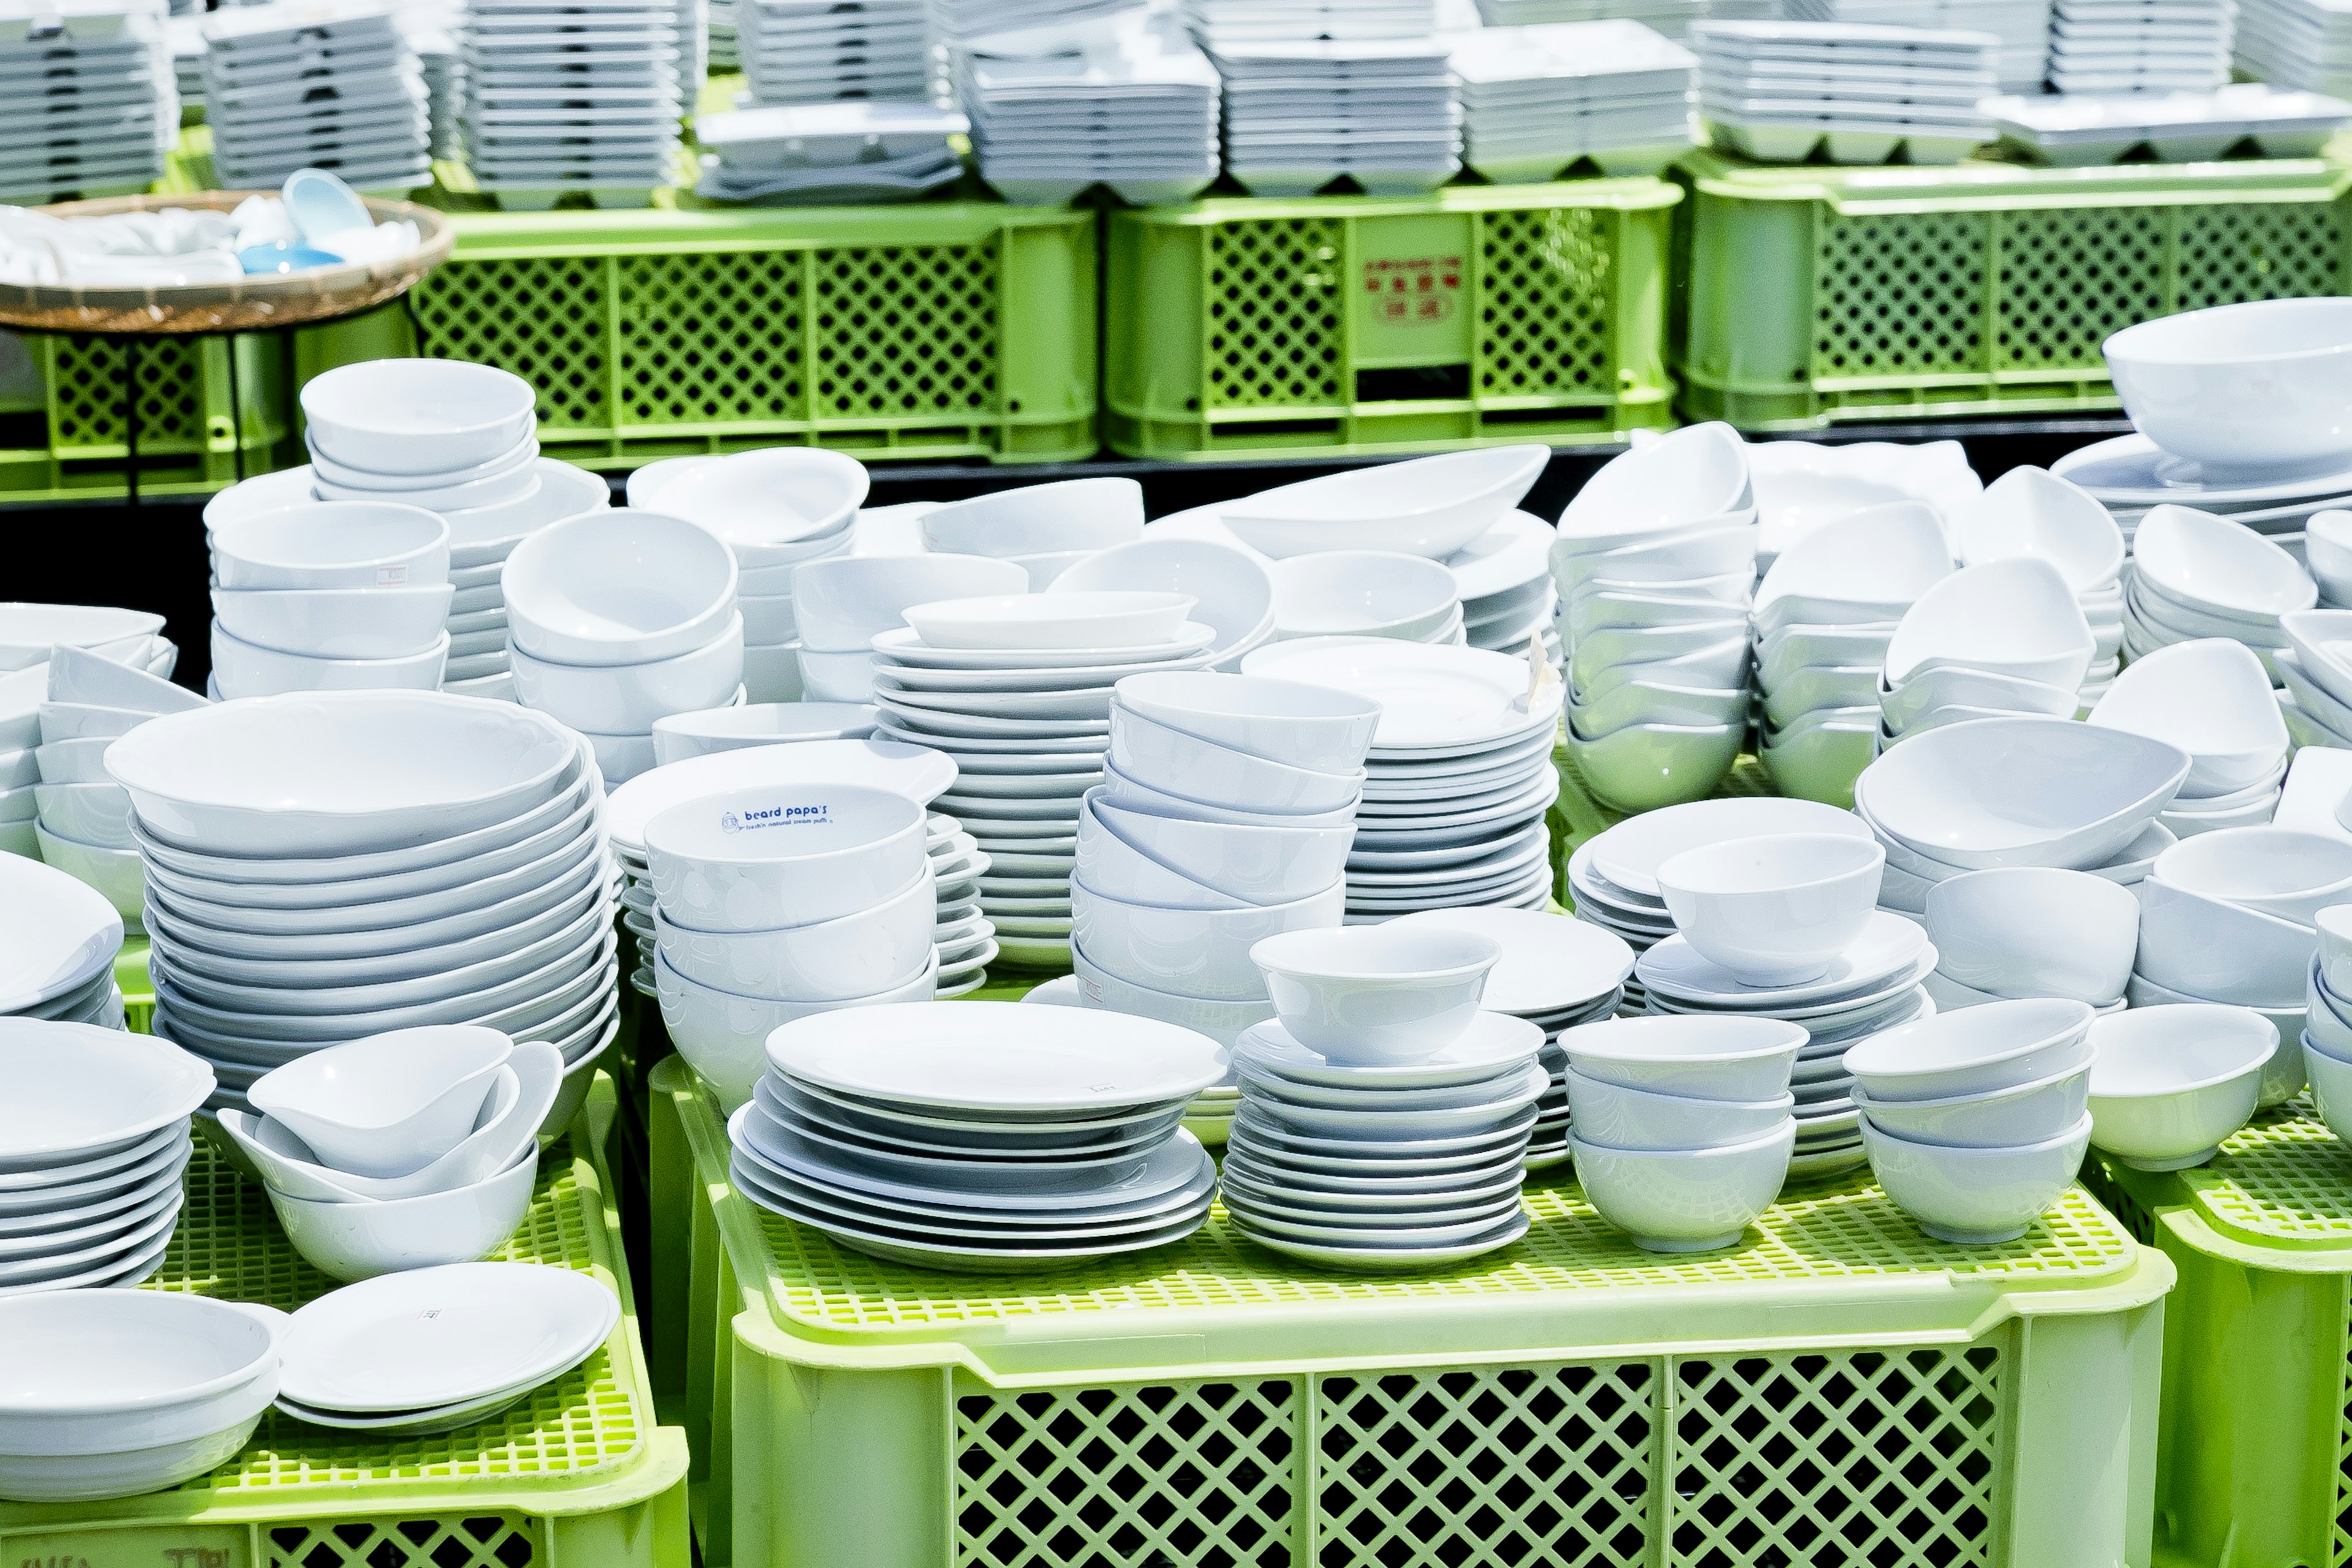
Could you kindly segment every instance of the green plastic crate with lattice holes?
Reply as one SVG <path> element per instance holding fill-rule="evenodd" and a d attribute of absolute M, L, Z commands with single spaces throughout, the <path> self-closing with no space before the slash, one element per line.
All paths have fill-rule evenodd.
<path fill-rule="evenodd" d="M 611 1084 L 601 1080 L 570 1141 L 543 1157 L 530 1211 L 501 1257 L 590 1271 L 620 1292 L 625 1314 L 604 1348 L 504 1415 L 446 1436 L 379 1440 L 317 1428 L 274 1412 L 266 1416 L 247 1448 L 221 1468 L 167 1491 L 95 1503 L 0 1504 L 0 1559 L 17 1568 L 690 1568 L 684 1433 L 656 1424 L 605 1173 L 594 1147 L 612 1113 Z M 290 1248 L 261 1189 L 240 1177 L 201 1140 L 186 1176 L 187 1200 L 170 1251 L 150 1287 L 294 1308 L 335 1286 Z"/>
<path fill-rule="evenodd" d="M 1765 166 L 1704 151 L 1679 165 L 1691 195 L 1677 216 L 1674 358 L 1686 415 L 1764 431 L 1877 418 L 2067 412 L 2117 407 L 2099 346 L 2123 326 L 2179 311 L 2242 300 L 2346 293 L 2352 259 L 2352 170 L 2317 158 L 2047 170 L 1985 161 L 1947 168 Z"/>
<path fill-rule="evenodd" d="M 284 356 L 275 340 L 149 340 L 139 346 L 135 384 L 139 421 L 139 487 L 142 494 L 198 494 L 219 489 L 244 473 L 267 472 L 289 429 Z M 0 503 L 108 498 L 125 494 L 129 451 L 126 399 L 127 351 L 121 343 L 65 336 L 0 334 Z"/>
<path fill-rule="evenodd" d="M 2334 1568 L 2352 1562 L 2352 1152 L 2332 1136 L 2305 1102 L 2258 1118 L 2205 1166 L 2166 1175 L 2134 1171 L 2103 1160 L 2095 1189 L 2136 1234 L 2171 1257 L 2179 1278 L 2167 1308 L 2156 1499 L 2155 1561 L 2168 1568 Z"/>
<path fill-rule="evenodd" d="M 499 365 L 532 382 L 540 393 L 538 437 L 548 455 L 593 468 L 621 468 L 662 458 L 804 442 L 872 459 L 1073 460 L 1097 451 L 1097 223 L 1092 213 L 950 203 L 792 212 L 659 208 L 642 212 L 453 213 L 454 256 L 411 296 L 416 353 Z M 392 353 L 378 317 L 304 334 L 307 366 Z"/>
<path fill-rule="evenodd" d="M 751 1205 L 730 1189 L 720 1110 L 676 1060 L 656 1070 L 654 1139 L 656 1387 L 685 1411 L 695 1449 L 698 1538 L 708 1568 L 2113 1568 L 2146 1563 L 2163 1296 L 2173 1270 L 2078 1189 L 2016 1244 L 1968 1249 L 1929 1241 L 1864 1180 L 1795 1188 L 1731 1250 L 1678 1258 L 1643 1255 L 1598 1220 L 1566 1182 L 1531 1186 L 1529 1238 L 1458 1272 L 1372 1278 L 1315 1270 L 1238 1239 L 1219 1215 L 1181 1245 L 1046 1274 L 970 1278 L 878 1262 Z"/>
<path fill-rule="evenodd" d="M 1107 241 L 1105 430 L 1109 446 L 1129 456 L 1165 458 L 1404 453 L 1477 444 L 1602 441 L 1672 423 L 1664 353 L 1670 217 L 1678 189 L 1654 178 L 1623 178 L 1516 186 L 1449 188 L 1423 198 L 1226 199 L 1112 214 Z"/>

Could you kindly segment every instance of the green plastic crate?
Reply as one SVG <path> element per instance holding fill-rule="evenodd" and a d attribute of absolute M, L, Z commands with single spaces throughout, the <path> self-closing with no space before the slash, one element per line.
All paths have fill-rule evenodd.
<path fill-rule="evenodd" d="M 1679 166 L 1691 195 L 1678 217 L 1675 363 L 1686 415 L 1756 430 L 1809 429 L 1849 420 L 2086 411 L 2117 406 L 2099 348 L 2111 332 L 2152 317 L 2235 301 L 2347 292 L 2352 261 L 2351 169 L 2318 158 L 2046 170 L 1983 161 L 1948 168 L 1763 166 L 1702 151 Z"/>
<path fill-rule="evenodd" d="M 1108 444 L 1129 457 L 1167 458 L 1409 453 L 1477 444 L 1600 441 L 1672 423 L 1664 348 L 1671 213 L 1681 193 L 1662 180 L 1632 177 L 1515 186 L 1448 188 L 1423 198 L 1225 199 L 1111 214 L 1107 242 L 1105 420 Z"/>
<path fill-rule="evenodd" d="M 1794 1190 L 1736 1250 L 1676 1259 L 1640 1254 L 1560 1184 L 1530 1189 L 1530 1239 L 1461 1272 L 1379 1279 L 1305 1270 L 1235 1237 L 1219 1215 L 1181 1246 L 1055 1273 L 988 1279 L 882 1265 L 752 1206 L 730 1190 L 719 1110 L 673 1061 L 655 1072 L 656 1383 L 688 1413 L 701 1556 L 709 1568 L 1184 1568 L 1487 1564 L 2119 1568 L 2145 1563 L 2167 1262 L 2077 1190 L 2016 1244 L 1971 1249 L 1930 1242 L 1865 1182 Z"/>
<path fill-rule="evenodd" d="M 268 472 L 289 430 L 286 353 L 276 340 L 249 336 L 223 338 L 146 340 L 139 347 L 139 487 L 142 495 L 198 495 L 221 489 L 237 479 L 241 447 L 245 474 Z M 127 492 L 128 436 L 123 402 L 125 348 L 117 342 L 42 335 L 18 337 L 5 358 L 23 353 L 21 371 L 0 386 L 0 504 L 121 497 Z M 229 370 L 232 351 L 236 355 L 236 384 L 232 395 Z"/>
<path fill-rule="evenodd" d="M 1092 213 L 949 203 L 789 212 L 659 208 L 635 212 L 453 213 L 454 257 L 415 289 L 408 306 L 304 334 L 303 370 L 408 353 L 498 364 L 531 381 L 540 391 L 538 437 L 548 455 L 595 468 L 627 468 L 656 458 L 805 442 L 877 459 L 984 458 L 1005 463 L 1074 460 L 1097 453 L 1097 220 Z"/>
<path fill-rule="evenodd" d="M 7 1562 L 40 1568 L 688 1568 L 685 1435 L 657 1426 L 595 1133 L 612 1116 L 612 1087 L 601 1079 L 570 1144 L 543 1157 L 530 1210 L 501 1257 L 593 1272 L 619 1291 L 624 1315 L 603 1350 L 505 1415 L 446 1436 L 380 1440 L 317 1429 L 274 1412 L 265 1417 L 247 1450 L 220 1469 L 166 1491 L 99 1502 L 0 1505 L 0 1552 Z M 292 1251 L 259 1187 L 247 1184 L 200 1142 L 185 1179 L 189 1196 L 169 1254 L 149 1287 L 295 1307 L 334 1286 Z"/>
<path fill-rule="evenodd" d="M 2101 1160 L 2100 1194 L 2142 1240 L 2163 1250 L 2175 1263 L 2179 1281 L 2168 1304 L 2156 1495 L 2155 1561 L 2168 1568 L 2331 1568 L 2352 1562 L 2352 1155 L 2301 1102 L 2267 1115 L 2229 1141 L 2208 1166 L 2165 1175 L 2135 1171 Z"/>

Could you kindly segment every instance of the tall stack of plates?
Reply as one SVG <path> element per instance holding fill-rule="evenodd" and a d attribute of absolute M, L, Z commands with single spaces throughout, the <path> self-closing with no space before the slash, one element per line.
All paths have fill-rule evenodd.
<path fill-rule="evenodd" d="M 465 67 L 456 35 L 439 27 L 411 30 L 408 40 L 416 54 L 425 85 L 430 132 L 429 153 L 434 160 L 457 161 L 463 157 L 462 119 L 465 100 Z"/>
<path fill-rule="evenodd" d="M 1244 672 L 1334 687 L 1382 703 L 1381 720 L 1366 763 L 1368 775 L 1348 864 L 1347 923 L 1372 923 L 1419 910 L 1471 905 L 1542 907 L 1551 891 L 1546 814 L 1561 788 L 1552 756 L 1564 687 L 1549 679 L 1530 698 L 1529 667 L 1522 660 L 1474 648 L 1403 643 L 1391 639 L 1305 639 L 1263 647 L 1244 659 Z"/>
<path fill-rule="evenodd" d="M 1636 21 L 1677 42 L 1685 41 L 1691 25 L 1704 20 L 1772 20 L 1780 16 L 1781 0 L 1476 0 L 1477 8 L 1488 27 L 1589 22 L 1615 19 Z"/>
<path fill-rule="evenodd" d="M 0 118 L 0 200 L 34 205 L 71 195 L 101 196 L 143 190 L 163 174 L 164 155 L 178 135 L 178 108 L 173 49 L 163 20 L 142 6 L 89 9 L 35 6 L 0 23 L 0 81 L 8 92 L 8 112 Z"/>
<path fill-rule="evenodd" d="M 1213 629 L 1190 622 L 1169 643 L 1111 648 L 984 649 L 934 647 L 910 626 L 874 639 L 878 737 L 935 749 L 950 756 L 959 770 L 952 793 L 938 796 L 938 808 L 953 816 L 992 864 L 979 881 L 979 910 L 993 926 L 1003 957 L 1015 963 L 1052 966 L 1068 963 L 1071 875 L 1075 865 L 1081 796 L 1102 781 L 1112 689 L 1130 674 L 1207 668 Z"/>
<path fill-rule="evenodd" d="M 2054 0 L 2049 58 L 2049 84 L 2062 95 L 2177 90 L 2210 91 L 2230 80 L 2235 0 Z"/>
<path fill-rule="evenodd" d="M 77 879 L 38 861 L 13 855 L 0 855 L 0 944 L 9 955 L 5 971 L 0 973 L 0 1017 L 79 1023 L 111 1028 L 123 1027 L 123 997 L 113 977 L 113 963 L 123 942 L 123 920 L 106 900 Z"/>
<path fill-rule="evenodd" d="M 734 49 L 756 102 L 772 105 L 810 104 L 845 99 L 922 101 L 933 96 L 930 16 L 923 0 L 731 0 Z M 718 8 L 713 9 L 714 48 L 718 41 Z"/>
<path fill-rule="evenodd" d="M 705 152 L 698 194 L 728 199 L 782 204 L 906 199 L 961 178 L 964 165 L 949 141 L 970 131 L 965 116 L 920 102 L 843 101 L 794 107 L 771 106 L 703 115 L 696 121 L 697 142 Z"/>
<path fill-rule="evenodd" d="M 167 680 L 81 648 L 59 644 L 47 661 L 48 694 L 40 721 L 59 736 L 31 752 L 41 780 L 35 792 L 38 813 L 33 828 L 41 860 L 88 885 L 111 905 L 127 931 L 143 933 L 144 882 L 140 856 L 131 834 L 129 799 L 105 769 L 104 755 L 115 740 L 157 715 L 203 708 L 206 700 Z M 68 737 L 68 730 L 103 731 L 107 733 Z"/>
<path fill-rule="evenodd" d="M 1097 52 L 1006 58 L 961 47 L 954 53 L 957 96 L 971 117 L 973 142 L 983 177 L 1011 202 L 1057 205 L 1100 183 L 1133 204 L 1167 204 L 1190 199 L 1212 184 L 1218 174 L 1220 85 L 1216 68 L 1181 33 L 1155 26 Z"/>
<path fill-rule="evenodd" d="M 936 1002 L 882 1005 L 798 1020 L 777 1029 L 767 1045 L 768 1071 L 730 1124 L 732 1181 L 751 1202 L 823 1232 L 845 1247 L 882 1258 L 953 1271 L 998 1273 L 1148 1249 L 1184 1239 L 1204 1222 L 1214 1197 L 1216 1164 L 1180 1121 L 1192 1095 L 1223 1071 L 1225 1054 L 1204 1037 L 1158 1021 L 1076 1011 Z"/>
<path fill-rule="evenodd" d="M 673 5 L 651 3 L 578 11 L 544 0 L 469 0 L 465 25 L 467 103 L 464 122 L 466 155 L 480 186 L 512 206 L 546 207 L 565 193 L 584 192 L 613 205 L 640 204 L 673 179 L 693 61 Z"/>
<path fill-rule="evenodd" d="M 1546 660 L 1557 669 L 1565 667 L 1565 650 L 1556 625 L 1559 596 L 1549 561 L 1555 529 L 1526 512 L 1513 510 L 1469 547 L 1442 561 L 1454 574 L 1463 609 L 1465 633 L 1468 646 L 1525 660 L 1530 641 L 1541 640 Z"/>
<path fill-rule="evenodd" d="M 1972 30 L 1992 34 L 1999 41 L 1996 71 L 2002 90 L 2039 92 L 2048 59 L 2053 0 L 1788 0 L 1783 14 L 1788 20 Z"/>
<path fill-rule="evenodd" d="M 1993 137 L 1992 124 L 1978 105 L 1997 88 L 2000 39 L 1989 32 L 1815 22 L 1707 23 L 1692 30 L 1701 58 L 1701 112 L 1719 143 L 1760 160 L 1801 162 L 1825 144 L 1832 162 L 1867 164 L 1885 162 L 1902 148 L 1912 163 L 1952 163 Z"/>
<path fill-rule="evenodd" d="M 2107 508 L 2130 544 L 2141 520 L 2155 505 L 2174 504 L 2226 516 L 2248 528 L 2292 546 L 2314 513 L 2352 506 L 2352 470 L 2261 485 L 2207 482 L 2195 463 L 2167 454 L 2147 437 L 2137 434 L 2098 442 L 2075 450 L 2052 465 L 2050 472 L 2084 489 Z"/>
<path fill-rule="evenodd" d="M 204 14 L 197 8 L 184 11 L 177 4 L 164 26 L 173 62 L 176 91 L 182 110 L 203 108 L 203 62 L 206 48 L 203 29 Z"/>
<path fill-rule="evenodd" d="M 2240 73 L 2275 86 L 2323 92 L 2340 98 L 2352 94 L 2352 16 L 2319 0 L 2242 0 L 2233 39 L 2234 61 Z"/>
<path fill-rule="evenodd" d="M 1877 1033 L 1933 1016 L 1937 1008 L 1923 982 L 1935 971 L 1937 954 L 1921 925 L 1902 915 L 1877 910 L 1857 939 L 1818 981 L 1776 987 L 1748 985 L 1701 956 L 1681 934 L 1668 936 L 1643 953 L 1635 967 L 1651 1015 L 1705 1014 L 1780 1019 L 1802 1025 L 1811 1037 L 1800 1050 L 1791 1083 L 1797 1128 L 1791 1176 L 1824 1174 L 1861 1165 L 1865 1158 L 1843 1056 L 1848 1049 Z"/>
<path fill-rule="evenodd" d="M 1456 96 L 1447 47 L 1429 36 L 1416 38 L 1246 39 L 1211 43 L 1210 54 L 1223 84 L 1223 136 L 1227 171 L 1255 195 L 1307 196 L 1344 174 L 1369 195 L 1417 195 L 1434 189 L 1459 173 L 1462 161 L 1462 109 Z"/>
<path fill-rule="evenodd" d="M 931 12 L 942 38 L 952 44 L 987 38 L 989 49 L 1008 54 L 1039 55 L 1081 49 L 1113 37 L 1144 16 L 1148 0 L 931 0 Z"/>
<path fill-rule="evenodd" d="M 1182 0 L 1181 9 L 1188 25 L 1212 47 L 1265 40 L 1424 38 L 1440 29 L 1438 7 L 1432 0 Z"/>
<path fill-rule="evenodd" d="M 1497 184 L 1556 179 L 1570 164 L 1589 156 L 1608 174 L 1654 173 L 1691 145 L 1697 59 L 1688 50 L 1636 21 L 1607 21 L 1483 30 L 1453 36 L 1450 44 L 1465 115 L 1465 163 Z"/>
<path fill-rule="evenodd" d="M 429 124 L 425 89 L 415 57 L 390 12 L 368 0 L 283 0 L 274 4 L 215 12 L 204 24 L 206 120 L 212 130 L 214 172 L 225 188 L 277 188 L 291 172 L 307 167 L 328 170 L 362 190 L 402 192 L 430 182 Z"/>

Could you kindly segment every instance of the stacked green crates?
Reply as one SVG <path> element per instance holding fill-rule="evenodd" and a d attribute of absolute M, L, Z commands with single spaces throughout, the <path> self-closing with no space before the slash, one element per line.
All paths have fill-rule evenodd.
<path fill-rule="evenodd" d="M 138 422 L 138 489 L 142 495 L 205 494 L 275 466 L 289 429 L 283 343 L 266 336 L 140 339 L 134 377 L 128 374 L 132 350 L 123 340 L 30 334 L 15 339 L 0 363 L 21 355 L 17 373 L 0 386 L 0 504 L 123 498 L 130 489 L 128 394 L 134 384 Z"/>

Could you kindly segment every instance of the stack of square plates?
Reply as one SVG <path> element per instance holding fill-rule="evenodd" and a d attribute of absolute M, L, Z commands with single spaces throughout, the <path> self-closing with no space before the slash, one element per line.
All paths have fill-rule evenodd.
<path fill-rule="evenodd" d="M 1139 205 L 1186 201 L 1213 183 L 1218 170 L 1220 82 L 1215 68 L 1180 32 L 1152 27 L 1088 52 L 1013 58 L 959 48 L 954 61 L 958 97 L 972 118 L 974 144 L 983 177 L 1011 202 L 1057 205 L 1100 183 Z"/>
<path fill-rule="evenodd" d="M 1991 33 L 1838 23 L 1709 23 L 1693 29 L 1701 58 L 1701 112 L 1719 143 L 1753 157 L 1773 161 L 1803 162 L 1825 142 L 1832 161 L 1849 163 L 1881 163 L 1903 148 L 1913 164 L 1954 163 L 1993 133 L 1979 103 L 1998 86 L 1999 39 Z"/>
<path fill-rule="evenodd" d="M 2352 102 L 2308 92 L 2280 91 L 2261 82 L 2250 82 L 2206 92 L 2009 97 L 1989 100 L 1986 106 L 2008 143 L 2053 166 L 2078 166 L 2118 162 L 2144 148 L 2160 162 L 2186 162 L 2216 159 L 2241 142 L 2251 142 L 2266 157 L 2313 157 L 2352 117 Z"/>
<path fill-rule="evenodd" d="M 1148 13 L 1148 0 L 931 0 L 931 13 L 943 39 L 952 45 L 984 39 L 988 52 L 1008 55 L 1039 55 L 1084 49 L 1131 27 Z"/>
<path fill-rule="evenodd" d="M 1456 99 L 1447 47 L 1432 37 L 1414 38 L 1212 42 L 1211 54 L 1223 82 L 1226 166 L 1234 178 L 1258 195 L 1307 195 L 1345 174 L 1370 195 L 1419 195 L 1446 183 L 1461 167 L 1463 109 Z"/>
<path fill-rule="evenodd" d="M 672 180 L 691 61 L 672 5 L 625 0 L 472 0 L 466 24 L 467 105 L 464 122 L 467 158 L 481 188 L 498 195 L 503 205 L 542 208 L 568 192 L 587 192 L 604 205 L 642 205 Z"/>
<path fill-rule="evenodd" d="M 1496 184 L 1552 180 L 1578 159 L 1591 157 L 1609 174 L 1654 173 L 1692 143 L 1691 112 L 1698 61 L 1690 52 L 1639 22 L 1611 21 L 1484 29 L 1454 36 L 1451 64 L 1459 83 L 1465 121 L 1465 163 Z"/>
<path fill-rule="evenodd" d="M 844 99 L 923 100 L 930 98 L 934 74 L 929 12 L 920 0 L 740 0 L 732 8 L 735 51 L 757 102 L 776 105 L 825 102 Z"/>
<path fill-rule="evenodd" d="M 465 88 L 465 68 L 454 32 L 437 27 L 411 29 L 407 37 L 418 58 L 426 89 L 430 131 L 429 152 L 434 159 L 455 161 L 462 158 L 462 121 Z"/>
<path fill-rule="evenodd" d="M 2234 36 L 2234 61 L 2240 72 L 2280 87 L 2321 91 L 2338 96 L 2352 95 L 2352 16 L 2319 0 L 2243 0 Z"/>
<path fill-rule="evenodd" d="M 764 107 L 701 116 L 696 122 L 697 142 L 708 151 L 698 194 L 730 199 L 793 202 L 905 199 L 959 179 L 964 167 L 948 139 L 969 131 L 965 116 L 920 102 L 845 101 L 793 107 Z"/>
<path fill-rule="evenodd" d="M 2054 0 L 2049 82 L 2060 93 L 2113 93 L 2174 89 L 2210 90 L 2229 81 L 2235 0 Z"/>
<path fill-rule="evenodd" d="M 1964 29 L 1990 33 L 1999 39 L 1996 70 L 2000 84 L 2005 90 L 2038 92 L 2046 70 L 2053 0 L 1788 0 L 1783 14 L 1787 20 Z"/>
<path fill-rule="evenodd" d="M 329 170 L 361 190 L 401 193 L 430 182 L 429 126 L 425 89 L 413 52 L 389 12 L 367 0 L 308 0 L 217 11 L 204 22 L 205 100 L 216 179 L 226 188 L 275 188 L 292 172 L 307 167 Z"/>
<path fill-rule="evenodd" d="M 1675 42 L 1685 40 L 1691 25 L 1705 20 L 1773 20 L 1780 15 L 1779 0 L 1476 0 L 1476 7 L 1488 27 L 1615 20 L 1631 20 L 1651 27 Z"/>
<path fill-rule="evenodd" d="M 183 16 L 176 5 L 173 16 L 165 22 L 166 37 L 172 56 L 177 96 L 184 110 L 203 108 L 203 62 L 206 46 L 203 31 L 203 13 L 195 10 Z"/>
<path fill-rule="evenodd" d="M 98 196 L 139 192 L 162 175 L 164 153 L 178 134 L 178 111 L 173 54 L 161 19 L 126 6 L 59 18 L 52 13 L 0 24 L 0 88 L 10 106 L 0 121 L 0 201 L 37 205 L 71 195 Z"/>
<path fill-rule="evenodd" d="M 1183 0 L 1181 10 L 1189 26 L 1206 46 L 1213 49 L 1253 43 L 1322 39 L 1426 38 L 1440 26 L 1433 0 Z"/>

